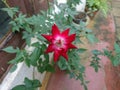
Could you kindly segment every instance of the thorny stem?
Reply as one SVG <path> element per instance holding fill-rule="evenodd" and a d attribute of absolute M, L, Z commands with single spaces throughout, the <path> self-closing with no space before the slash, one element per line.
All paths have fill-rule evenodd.
<path fill-rule="evenodd" d="M 47 0 L 48 9 L 49 7 L 50 9 L 49 0 Z"/>
<path fill-rule="evenodd" d="M 10 7 L 8 3 L 7 4 L 7 0 L 2 0 L 3 2 L 6 6 L 6 7 L 10 9 Z M 17 17 L 15 14 L 15 19 Z M 13 19 L 14 21 L 14 18 Z"/>

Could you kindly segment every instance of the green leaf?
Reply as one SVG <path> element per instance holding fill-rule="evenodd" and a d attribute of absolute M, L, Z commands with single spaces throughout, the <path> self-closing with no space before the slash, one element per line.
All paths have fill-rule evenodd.
<path fill-rule="evenodd" d="M 25 85 L 27 88 L 32 87 L 32 81 L 27 78 L 25 78 L 24 81 Z"/>
<path fill-rule="evenodd" d="M 39 80 L 33 80 L 32 82 L 32 86 L 35 88 L 42 86 L 42 85 Z"/>
<path fill-rule="evenodd" d="M 16 53 L 18 50 L 15 49 L 11 46 L 8 47 L 3 49 L 3 51 L 7 52 L 8 53 Z"/>
<path fill-rule="evenodd" d="M 16 64 L 24 60 L 24 53 L 21 51 L 17 52 L 17 53 L 16 57 L 12 60 L 7 63 L 13 64 Z"/>
<path fill-rule="evenodd" d="M 19 85 L 15 86 L 12 90 L 37 90 L 37 88 L 41 86 L 41 85 L 40 81 L 35 79 L 36 80 L 31 80 L 27 78 L 25 78 L 24 81 L 25 85 Z"/>
<path fill-rule="evenodd" d="M 25 64 L 29 67 L 30 67 L 30 59 L 26 58 L 25 60 Z"/>
<path fill-rule="evenodd" d="M 77 52 L 82 53 L 88 50 L 84 48 L 79 48 L 78 50 L 77 48 Z"/>
<path fill-rule="evenodd" d="M 38 47 L 39 48 L 40 47 L 40 43 L 38 42 L 36 42 L 31 45 L 34 47 Z"/>
<path fill-rule="evenodd" d="M 79 64 L 80 68 L 79 66 L 79 71 L 83 73 L 85 72 L 85 66 L 80 66 Z"/>
<path fill-rule="evenodd" d="M 66 70 L 68 66 L 66 64 L 66 60 L 62 57 L 60 57 L 60 59 L 57 64 L 58 64 L 59 68 L 62 70 Z"/>
<path fill-rule="evenodd" d="M 18 8 L 17 8 L 11 7 L 13 8 L 2 8 L 2 10 L 7 12 L 10 17 L 13 18 L 14 15 L 18 12 Z"/>
<path fill-rule="evenodd" d="M 113 60 L 112 62 L 114 66 L 118 66 L 120 63 L 120 61 L 117 59 Z"/>
<path fill-rule="evenodd" d="M 92 53 L 95 55 L 101 55 L 103 53 L 101 51 L 97 50 L 92 50 Z"/>
<path fill-rule="evenodd" d="M 120 47 L 116 42 L 114 45 L 115 51 L 116 53 L 120 53 Z"/>
<path fill-rule="evenodd" d="M 49 62 L 49 54 L 44 54 L 44 56 L 47 62 Z"/>
<path fill-rule="evenodd" d="M 14 90 L 27 90 L 25 86 L 26 85 L 18 85 L 13 88 L 11 89 Z"/>
<path fill-rule="evenodd" d="M 39 66 L 37 68 L 40 73 L 42 73 L 47 69 L 45 67 Z"/>
<path fill-rule="evenodd" d="M 72 72 L 70 73 L 69 74 L 69 75 L 71 79 L 74 78 L 75 78 L 75 74 Z"/>
<path fill-rule="evenodd" d="M 41 46 L 42 52 L 45 52 L 46 48 L 47 48 L 45 44 L 42 44 L 42 48 Z"/>
<path fill-rule="evenodd" d="M 10 70 L 11 74 L 13 72 L 17 69 L 17 65 L 16 64 L 12 66 Z"/>
<path fill-rule="evenodd" d="M 98 39 L 92 34 L 87 34 L 87 36 L 88 40 L 92 43 L 94 43 L 98 42 Z"/>
<path fill-rule="evenodd" d="M 75 40 L 75 43 L 79 44 L 83 42 L 79 39 L 81 38 L 77 36 Z"/>
<path fill-rule="evenodd" d="M 49 64 L 46 66 L 46 71 L 51 72 L 55 72 L 55 70 L 53 66 Z"/>
<path fill-rule="evenodd" d="M 111 56 L 112 58 L 112 53 L 106 49 L 104 49 L 104 55 L 105 55 L 110 58 Z"/>
<path fill-rule="evenodd" d="M 31 55 L 29 59 L 30 59 L 30 63 L 34 66 L 38 65 L 37 64 L 37 60 L 38 61 L 41 55 L 41 48 L 35 48 Z"/>

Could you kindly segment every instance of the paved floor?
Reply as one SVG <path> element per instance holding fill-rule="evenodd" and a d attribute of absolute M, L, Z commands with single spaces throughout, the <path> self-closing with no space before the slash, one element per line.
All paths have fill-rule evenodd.
<path fill-rule="evenodd" d="M 108 17 L 106 18 L 102 18 L 104 17 L 99 14 L 97 15 L 93 21 L 91 21 L 89 27 L 93 29 L 100 42 L 93 46 L 83 45 L 88 48 L 103 50 L 101 49 L 106 48 L 113 49 L 113 45 L 115 40 L 115 31 L 117 35 L 117 39 L 120 40 L 120 0 L 111 0 L 112 4 L 112 15 L 108 15 Z M 89 68 L 88 62 L 86 65 L 86 76 L 89 81 L 90 79 L 90 83 L 88 83 L 88 90 L 120 90 L 120 75 L 119 70 L 120 72 L 120 67 L 113 67 L 108 59 L 109 58 L 104 57 L 100 57 L 101 59 L 102 64 L 102 68 L 100 69 L 99 73 L 95 73 L 93 69 L 90 66 Z M 52 74 L 52 75 L 48 83 L 47 89 L 45 90 L 84 90 L 81 86 L 79 81 L 73 80 L 75 79 L 70 80 L 68 76 L 67 76 L 62 72 L 58 70 L 56 73 Z M 88 51 L 88 55 L 86 59 L 84 59 L 84 63 L 85 63 L 89 61 L 87 60 L 90 60 L 89 53 Z"/>
<path fill-rule="evenodd" d="M 116 33 L 117 37 L 116 35 L 117 40 L 119 40 L 120 42 L 120 0 L 111 0 L 112 6 L 112 13 L 114 17 L 115 24 L 116 28 L 115 26 L 116 30 Z"/>

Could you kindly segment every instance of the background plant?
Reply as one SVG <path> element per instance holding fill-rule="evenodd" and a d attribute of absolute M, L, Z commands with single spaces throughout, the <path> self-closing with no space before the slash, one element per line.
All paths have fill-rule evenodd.
<path fill-rule="evenodd" d="M 99 10 L 101 10 L 104 15 L 106 16 L 108 12 L 108 11 L 110 8 L 109 3 L 108 5 L 108 0 L 86 0 L 86 5 L 87 13 L 91 13 L 95 12 Z"/>

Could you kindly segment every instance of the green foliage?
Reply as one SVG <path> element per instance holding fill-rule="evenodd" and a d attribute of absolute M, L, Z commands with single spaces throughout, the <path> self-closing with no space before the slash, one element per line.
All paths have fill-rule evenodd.
<path fill-rule="evenodd" d="M 92 60 L 90 64 L 90 66 L 92 66 L 95 70 L 97 73 L 98 71 L 101 66 L 100 67 L 100 62 L 101 58 L 100 60 L 99 55 L 103 55 L 101 54 L 103 53 L 98 50 L 93 50 L 92 53 L 93 53 Z"/>
<path fill-rule="evenodd" d="M 7 52 L 8 53 L 17 53 L 19 49 L 15 49 L 11 46 L 8 47 L 3 49 L 3 51 Z"/>
<path fill-rule="evenodd" d="M 94 43 L 98 42 L 98 39 L 96 38 L 94 34 L 87 34 L 87 36 L 88 40 L 92 43 Z"/>
<path fill-rule="evenodd" d="M 53 3 L 60 9 L 60 13 L 56 13 L 52 3 L 51 4 L 47 11 L 41 11 L 39 14 L 28 17 L 20 12 L 18 14 L 18 9 L 12 8 L 5 8 L 4 10 L 8 12 L 8 13 L 12 19 L 12 20 L 10 23 L 12 27 L 13 32 L 19 32 L 22 30 L 23 35 L 22 38 L 25 39 L 26 44 L 28 47 L 32 47 L 34 48 L 32 52 L 28 52 L 27 50 L 23 49 L 16 48 L 16 49 L 12 47 L 11 46 L 4 49 L 3 50 L 9 53 L 16 53 L 16 57 L 8 63 L 13 64 L 11 71 L 13 71 L 17 68 L 17 64 L 21 62 L 25 62 L 28 67 L 32 66 L 36 68 L 38 71 L 38 72 L 42 73 L 46 71 L 52 72 L 56 71 L 54 69 L 54 64 L 51 64 L 49 59 L 49 55 L 45 53 L 44 53 L 47 47 L 48 43 L 41 35 L 42 34 L 50 34 L 51 30 L 51 26 L 55 23 L 61 30 L 65 30 L 66 28 L 70 28 L 70 34 L 75 33 L 76 33 L 76 40 L 73 42 L 76 44 L 84 43 L 85 42 L 81 42 L 81 37 L 86 37 L 89 41 L 93 43 L 96 39 L 94 35 L 92 34 L 92 30 L 90 30 L 85 27 L 85 23 L 81 22 L 77 25 L 73 23 L 74 16 L 78 14 L 77 10 L 76 12 L 75 9 L 75 5 L 81 0 L 68 0 L 67 3 L 68 4 L 63 4 Z M 85 80 L 85 68 L 80 62 L 80 53 L 84 53 L 86 50 L 87 49 L 77 47 L 79 48 L 75 50 L 70 50 L 68 53 L 69 58 L 68 63 L 62 56 L 60 59 L 57 63 L 61 70 L 66 70 L 72 79 L 73 78 L 80 80 L 82 85 L 83 85 L 85 90 L 87 90 L 87 85 L 85 85 L 89 82 Z M 24 85 L 19 85 L 13 88 L 12 90 L 35 90 L 38 86 L 38 84 L 41 84 L 36 80 L 30 80 L 26 78 L 25 77 Z M 94 67 L 97 72 L 98 70 L 99 64 L 95 62 L 97 62 L 99 61 L 97 57 L 95 55 L 94 60 L 91 65 L 92 66 Z M 34 43 L 32 43 L 31 40 L 32 38 L 36 38 L 38 40 Z"/>
<path fill-rule="evenodd" d="M 15 71 L 17 69 L 17 65 L 15 63 L 10 69 L 10 71 L 11 73 Z"/>
<path fill-rule="evenodd" d="M 15 18 L 13 17 L 15 16 L 17 12 L 19 12 L 18 8 L 10 7 L 12 8 L 7 9 L 9 8 L 2 8 L 3 11 L 6 11 L 11 18 Z"/>
<path fill-rule="evenodd" d="M 24 79 L 24 84 L 22 85 L 18 85 L 11 89 L 14 90 L 37 90 L 37 88 L 41 86 L 41 85 L 40 81 L 39 81 L 35 79 L 36 80 L 31 80 L 27 78 Z"/>
<path fill-rule="evenodd" d="M 114 66 L 116 66 L 120 65 L 120 47 L 116 42 L 114 45 L 114 51 L 109 51 L 111 50 L 104 49 L 104 55 L 106 55 L 111 61 Z"/>
<path fill-rule="evenodd" d="M 108 12 L 108 11 L 110 8 L 108 4 L 108 1 L 106 0 L 86 0 L 87 2 L 86 1 L 86 5 L 88 12 L 86 13 L 91 13 L 96 11 L 101 10 L 104 15 L 106 16 Z"/>
<path fill-rule="evenodd" d="M 100 60 L 99 56 L 102 55 L 103 55 L 109 58 L 111 62 L 113 65 L 113 66 L 117 66 L 120 65 L 120 47 L 116 42 L 114 45 L 114 50 L 112 50 L 112 51 L 107 49 L 103 49 L 103 51 L 95 50 L 92 51 L 93 55 L 92 60 L 90 65 L 93 67 L 94 67 L 95 71 L 97 72 L 100 67 L 101 67 L 100 64 Z"/>
<path fill-rule="evenodd" d="M 75 78 L 76 80 L 80 80 L 81 81 L 81 85 L 83 85 L 84 89 L 87 90 L 89 89 L 87 89 L 87 85 L 88 81 L 85 80 L 85 68 L 82 64 L 81 66 L 80 60 L 79 53 L 82 53 L 87 50 L 83 48 L 81 48 L 77 50 L 71 50 L 73 51 L 68 53 L 69 57 L 68 61 L 66 61 L 62 56 L 60 59 L 57 64 L 58 64 L 59 68 L 62 70 L 66 70 L 67 74 L 71 75 L 70 76 L 70 78 Z"/>

